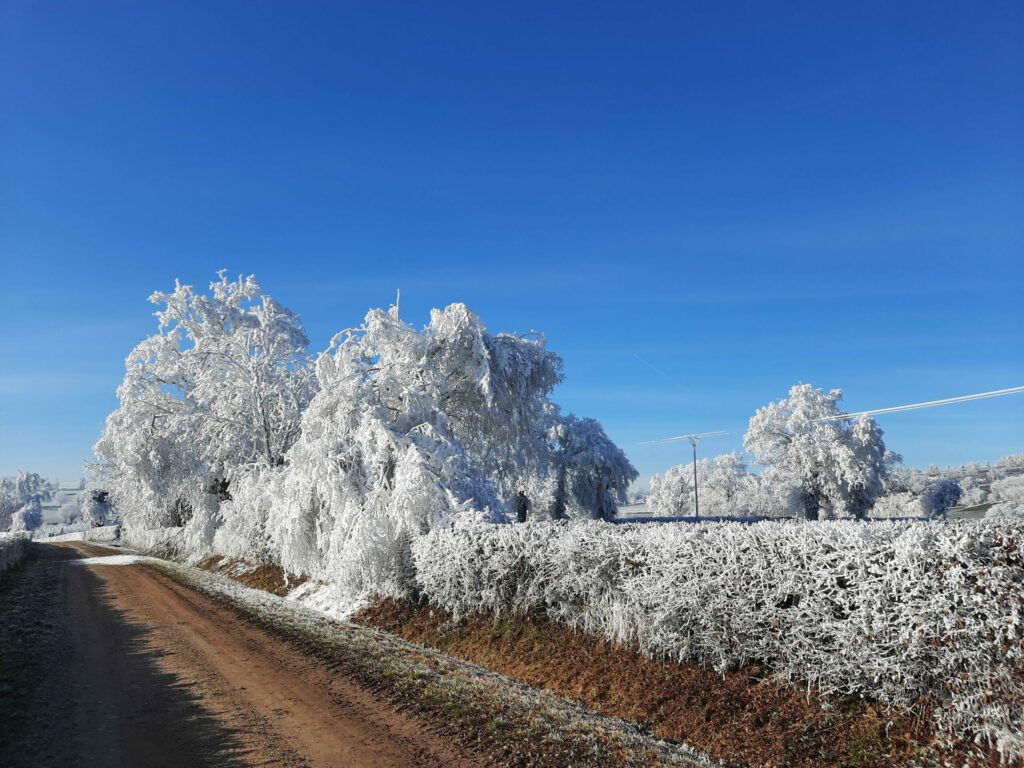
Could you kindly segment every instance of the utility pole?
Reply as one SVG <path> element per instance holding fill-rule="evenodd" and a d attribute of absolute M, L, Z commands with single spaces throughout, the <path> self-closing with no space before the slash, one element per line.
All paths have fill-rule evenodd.
<path fill-rule="evenodd" d="M 697 467 L 697 444 L 699 437 L 695 435 L 688 437 L 693 449 L 693 473 L 694 491 L 695 513 L 695 518 L 699 518 L 699 501 L 698 490 Z"/>
<path fill-rule="evenodd" d="M 676 436 L 659 440 L 645 441 L 640 444 L 664 443 L 668 443 L 687 440 L 691 443 L 693 451 L 693 474 L 695 517 L 699 518 L 699 503 L 697 469 L 697 444 L 700 439 L 708 437 L 715 437 L 729 434 L 725 431 L 708 432 Z"/>
<path fill-rule="evenodd" d="M 729 433 L 723 431 L 710 432 L 679 436 L 674 438 L 670 438 L 666 441 L 673 441 L 683 439 L 688 440 L 691 444 L 693 451 L 693 474 L 694 494 L 695 518 L 699 518 L 699 500 L 698 487 L 697 464 L 697 444 L 701 438 L 721 436 Z"/>

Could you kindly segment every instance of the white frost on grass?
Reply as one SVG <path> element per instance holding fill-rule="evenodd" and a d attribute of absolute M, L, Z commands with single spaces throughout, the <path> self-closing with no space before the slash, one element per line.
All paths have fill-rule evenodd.
<path fill-rule="evenodd" d="M 344 620 L 352 615 L 365 606 L 366 602 L 365 598 L 339 600 L 337 587 L 330 583 L 315 581 L 307 581 L 291 590 L 286 596 L 286 600 L 322 614 L 333 619 Z"/>

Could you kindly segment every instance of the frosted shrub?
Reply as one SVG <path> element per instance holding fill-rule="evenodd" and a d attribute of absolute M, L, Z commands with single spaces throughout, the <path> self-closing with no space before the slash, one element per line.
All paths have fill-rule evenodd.
<path fill-rule="evenodd" d="M 909 491 L 887 494 L 877 499 L 870 513 L 870 517 L 875 520 L 899 518 L 924 518 L 928 516 L 921 503 L 921 496 Z"/>
<path fill-rule="evenodd" d="M 0 533 L 11 530 L 26 530 L 39 525 L 32 526 L 35 514 L 38 510 L 41 524 L 41 509 L 38 509 L 41 501 L 47 499 L 56 484 L 35 473 L 20 472 L 16 478 L 0 478 Z"/>
<path fill-rule="evenodd" d="M 958 482 L 952 479 L 942 479 L 933 484 L 922 497 L 920 502 L 923 510 L 931 517 L 945 517 L 948 510 L 957 504 L 962 496 L 962 490 Z"/>
<path fill-rule="evenodd" d="M 432 602 L 456 614 L 540 612 L 573 628 L 626 644 L 654 657 L 699 661 L 721 672 L 751 663 L 768 664 L 776 679 L 813 686 L 823 694 L 863 694 L 905 711 L 926 696 L 936 702 L 936 725 L 950 740 L 974 734 L 1010 757 L 1024 757 L 1024 554 L 1024 521 L 925 523 L 864 523 L 834 521 L 815 524 L 789 522 L 634 525 L 540 523 L 523 526 L 480 525 L 451 531 L 435 531 L 415 541 L 412 548 L 419 586 Z"/>
<path fill-rule="evenodd" d="M 13 567 L 26 556 L 31 539 L 31 534 L 24 532 L 0 533 L 0 575 Z"/>

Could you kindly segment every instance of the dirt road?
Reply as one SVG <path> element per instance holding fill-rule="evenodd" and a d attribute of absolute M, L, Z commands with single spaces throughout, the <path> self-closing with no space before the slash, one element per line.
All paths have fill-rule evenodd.
<path fill-rule="evenodd" d="M 289 644 L 239 617 L 236 613 L 144 566 L 109 560 L 83 564 L 82 559 L 109 556 L 111 551 L 71 542 L 63 545 L 37 545 L 34 557 L 0 583 L 0 766 L 240 766 L 263 765 L 358 766 L 470 766 L 475 761 L 412 717 L 406 717 Z"/>

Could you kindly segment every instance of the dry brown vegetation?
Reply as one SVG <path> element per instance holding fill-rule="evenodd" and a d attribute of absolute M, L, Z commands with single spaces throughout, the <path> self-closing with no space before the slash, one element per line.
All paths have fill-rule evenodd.
<path fill-rule="evenodd" d="M 720 675 L 697 665 L 656 661 L 605 640 L 577 633 L 540 617 L 487 617 L 478 615 L 455 620 L 441 609 L 385 599 L 359 613 L 353 620 L 481 665 L 527 683 L 569 697 L 598 712 L 639 723 L 660 737 L 684 742 L 726 762 L 752 766 L 838 766 L 844 768 L 886 767 L 951 761 L 959 765 L 998 765 L 994 755 L 968 755 L 968 747 L 942 753 L 928 746 L 935 740 L 928 706 L 923 704 L 917 717 L 889 713 L 873 703 L 852 697 L 824 703 L 808 692 L 770 682 L 758 666 Z"/>
<path fill-rule="evenodd" d="M 292 590 L 304 583 L 307 579 L 303 577 L 287 574 L 281 566 L 264 564 L 256 565 L 233 559 L 220 556 L 212 556 L 197 564 L 201 569 L 227 576 L 246 586 L 265 591 L 283 598 Z"/>

